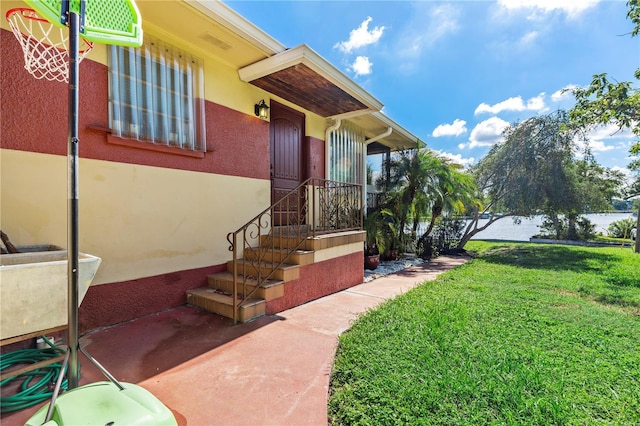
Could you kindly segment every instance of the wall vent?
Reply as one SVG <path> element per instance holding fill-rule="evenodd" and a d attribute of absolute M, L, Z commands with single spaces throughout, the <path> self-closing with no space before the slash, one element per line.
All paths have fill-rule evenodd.
<path fill-rule="evenodd" d="M 206 41 L 223 50 L 228 50 L 233 46 L 210 33 L 205 33 L 200 36 L 200 38 Z"/>

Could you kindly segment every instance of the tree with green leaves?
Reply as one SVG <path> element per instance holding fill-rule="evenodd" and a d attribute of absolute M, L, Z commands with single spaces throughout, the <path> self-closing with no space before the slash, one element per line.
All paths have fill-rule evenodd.
<path fill-rule="evenodd" d="M 631 82 L 612 82 L 606 73 L 601 73 L 593 76 L 591 84 L 586 88 L 579 88 L 572 90 L 576 100 L 576 104 L 569 113 L 573 126 L 585 129 L 590 129 L 598 125 L 615 124 L 619 129 L 630 128 L 635 135 L 640 138 L 640 89 L 634 88 Z M 627 191 L 627 198 L 640 196 L 640 140 L 634 143 L 630 149 L 632 160 L 627 167 L 635 173 L 635 182 L 631 184 Z M 640 34 L 640 0 L 628 0 L 627 4 L 628 8 L 627 16 L 635 26 L 630 34 L 634 37 Z M 640 239 L 636 239 L 635 252 L 640 254 Z M 638 209 L 637 227 L 640 231 L 640 208 Z M 635 78 L 640 81 L 640 67 L 635 72 Z"/>
<path fill-rule="evenodd" d="M 559 216 L 565 216 L 569 222 L 569 236 L 575 236 L 578 216 L 585 212 L 610 208 L 611 198 L 618 193 L 621 175 L 598 165 L 592 157 L 587 156 L 582 160 L 575 160 L 576 145 L 574 135 L 567 126 L 568 118 L 564 110 L 545 115 L 537 116 L 508 127 L 503 134 L 505 139 L 493 147 L 472 170 L 479 190 L 484 198 L 483 209 L 473 208 L 473 215 L 459 244 L 460 249 L 475 235 L 503 217 L 527 217 L 540 213 L 546 215 L 555 225 L 559 236 L 561 227 Z M 485 214 L 491 214 L 489 221 L 483 226 L 479 226 L 479 220 Z"/>
<path fill-rule="evenodd" d="M 562 189 L 568 179 L 565 166 L 572 155 L 572 138 L 565 132 L 561 132 L 560 126 L 563 116 L 559 113 L 542 116 L 538 116 L 510 126 L 503 132 L 504 140 L 493 146 L 488 153 L 471 169 L 484 200 L 482 209 L 476 208 L 459 244 L 460 249 L 476 234 L 486 229 L 496 221 L 506 217 L 527 217 L 539 213 L 545 206 L 549 209 L 556 208 L 573 196 L 573 192 Z M 480 227 L 479 219 L 490 214 L 489 221 Z"/>
<path fill-rule="evenodd" d="M 550 220 L 555 224 L 556 238 L 560 238 L 560 234 L 564 227 L 559 221 L 559 214 L 563 215 L 567 222 L 565 238 L 572 240 L 582 238 L 577 231 L 579 220 L 581 213 L 610 211 L 612 207 L 612 201 L 615 197 L 620 196 L 624 181 L 624 176 L 621 172 L 606 168 L 597 163 L 591 153 L 587 150 L 582 159 L 577 159 L 567 165 L 567 174 L 570 178 L 569 186 L 573 188 L 574 196 L 570 198 L 571 202 L 551 209 L 547 206 L 542 210 Z"/>

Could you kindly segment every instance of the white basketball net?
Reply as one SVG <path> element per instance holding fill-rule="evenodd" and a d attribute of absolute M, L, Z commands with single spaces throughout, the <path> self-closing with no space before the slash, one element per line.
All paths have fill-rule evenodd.
<path fill-rule="evenodd" d="M 66 27 L 58 27 L 37 15 L 33 9 L 20 8 L 10 10 L 6 13 L 6 18 L 21 46 L 24 54 L 25 68 L 36 79 L 46 79 L 51 81 L 68 82 L 69 64 L 68 41 L 68 31 Z M 80 37 L 78 63 L 92 50 L 93 44 Z"/>

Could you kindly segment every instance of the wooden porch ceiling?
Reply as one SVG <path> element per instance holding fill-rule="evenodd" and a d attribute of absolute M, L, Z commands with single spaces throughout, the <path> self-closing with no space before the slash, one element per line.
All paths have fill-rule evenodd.
<path fill-rule="evenodd" d="M 350 95 L 327 79 L 304 64 L 300 63 L 257 79 L 250 82 L 254 85 L 283 98 L 305 109 L 324 117 L 335 116 L 368 109 L 367 105 Z"/>
<path fill-rule="evenodd" d="M 383 154 L 387 154 L 391 152 L 391 148 L 378 142 L 374 142 L 372 143 L 367 145 L 367 155 Z"/>
<path fill-rule="evenodd" d="M 238 71 L 241 79 L 323 117 L 345 117 L 382 110 L 382 104 L 349 78 L 306 45 L 301 45 L 242 68 Z"/>

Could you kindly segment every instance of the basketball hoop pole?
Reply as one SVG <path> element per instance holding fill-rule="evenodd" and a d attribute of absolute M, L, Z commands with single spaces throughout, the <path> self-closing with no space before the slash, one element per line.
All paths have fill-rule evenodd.
<path fill-rule="evenodd" d="M 69 36 L 68 113 L 68 230 L 68 271 L 68 331 L 67 335 L 68 351 L 67 377 L 68 381 L 68 391 L 78 387 L 80 366 L 78 355 L 79 350 L 120 390 L 125 389 L 110 373 L 87 352 L 81 349 L 79 344 L 78 317 L 79 299 L 78 295 L 79 279 L 79 135 L 79 64 L 82 59 L 79 48 L 81 41 L 80 34 L 83 30 L 84 24 L 85 4 L 86 0 L 80 0 L 80 7 L 79 14 L 70 10 L 69 1 L 63 0 L 62 5 L 61 21 L 68 26 Z M 51 418 L 48 413 L 47 419 Z"/>
<path fill-rule="evenodd" d="M 78 337 L 78 289 L 79 267 L 79 221 L 78 154 L 79 150 L 78 125 L 79 95 L 79 43 L 80 23 L 81 19 L 77 13 L 70 11 L 69 2 L 63 2 L 66 12 L 69 31 L 69 71 L 68 92 L 69 96 L 68 109 L 68 242 L 68 341 L 69 348 L 68 381 L 69 390 L 78 387 L 79 372 L 78 351 L 79 342 Z M 85 4 L 85 0 L 81 0 L 81 4 Z M 85 9 L 81 5 L 80 12 Z M 62 14 L 66 14 L 63 9 Z"/>
<path fill-rule="evenodd" d="M 134 0 L 24 0 L 31 8 L 16 8 L 8 10 L 6 17 L 25 54 L 25 68 L 36 78 L 68 82 L 68 197 L 67 224 L 68 328 L 67 339 L 68 349 L 49 404 L 42 407 L 26 422 L 25 426 L 93 424 L 99 425 L 126 424 L 157 426 L 178 426 L 175 417 L 167 407 L 147 390 L 135 384 L 121 384 L 80 346 L 78 332 L 78 287 L 86 283 L 79 283 L 79 131 L 79 63 L 95 41 L 137 47 L 142 44 L 142 30 L 140 16 Z M 78 350 L 82 352 L 109 380 L 79 387 L 79 369 Z M 69 391 L 59 396 L 65 367 Z M 62 41 L 49 37 L 49 31 L 54 26 L 59 28 Z M 34 28 L 45 33 L 34 37 Z M 80 50 L 81 43 L 86 43 L 87 49 Z M 85 23 L 85 15 L 93 18 Z M 68 56 L 62 59 L 60 51 Z"/>

